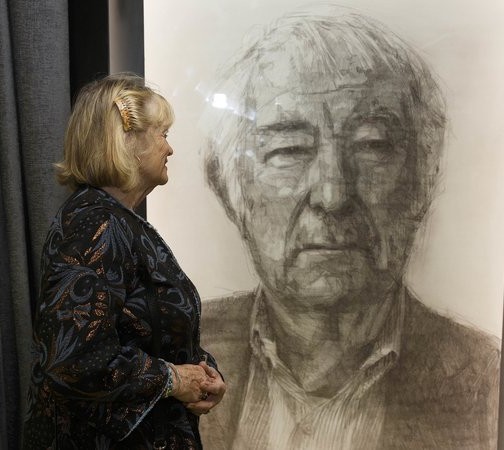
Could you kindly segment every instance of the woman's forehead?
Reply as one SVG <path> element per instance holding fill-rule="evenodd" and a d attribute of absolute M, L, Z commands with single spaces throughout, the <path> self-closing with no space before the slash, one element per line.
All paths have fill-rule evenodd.
<path fill-rule="evenodd" d="M 146 105 L 147 113 L 151 120 L 153 124 L 165 127 L 170 127 L 174 120 L 174 116 L 172 108 L 170 104 L 162 97 L 156 94 L 149 101 Z"/>

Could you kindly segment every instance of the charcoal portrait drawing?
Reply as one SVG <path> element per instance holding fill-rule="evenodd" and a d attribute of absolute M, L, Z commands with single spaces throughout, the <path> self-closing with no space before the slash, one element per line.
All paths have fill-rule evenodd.
<path fill-rule="evenodd" d="M 204 304 L 203 325 L 205 345 L 217 358 L 229 389 L 222 408 L 202 418 L 203 439 L 208 449 L 482 449 L 496 449 L 499 364 L 499 344 L 481 331 L 457 323 L 425 307 L 403 280 L 414 240 L 435 196 L 446 125 L 446 107 L 439 84 L 424 60 L 404 41 L 375 20 L 339 9 L 331 15 L 293 13 L 275 21 L 230 63 L 216 89 L 208 114 L 215 118 L 208 136 L 205 160 L 206 179 L 247 246 L 261 282 L 256 290 L 209 300 Z"/>

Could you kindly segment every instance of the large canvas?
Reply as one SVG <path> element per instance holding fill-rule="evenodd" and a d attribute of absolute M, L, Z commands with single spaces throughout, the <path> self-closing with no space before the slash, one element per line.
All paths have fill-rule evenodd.
<path fill-rule="evenodd" d="M 170 183 L 148 196 L 148 218 L 164 236 L 203 297 L 202 340 L 216 358 L 230 388 L 223 403 L 202 420 L 203 437 L 208 448 L 415 448 L 494 448 L 496 437 L 499 356 L 502 316 L 504 251 L 501 171 L 504 167 L 503 142 L 499 113 L 504 94 L 500 81 L 504 73 L 502 53 L 504 5 L 488 0 L 476 10 L 468 2 L 418 3 L 410 1 L 355 1 L 340 5 L 304 5 L 282 0 L 268 1 L 171 2 L 145 1 L 146 78 L 172 102 L 178 119 L 170 132 L 175 154 L 169 163 Z"/>

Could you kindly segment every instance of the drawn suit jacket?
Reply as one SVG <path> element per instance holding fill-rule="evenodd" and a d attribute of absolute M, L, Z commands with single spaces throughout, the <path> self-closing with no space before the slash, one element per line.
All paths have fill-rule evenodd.
<path fill-rule="evenodd" d="M 406 308 L 400 355 L 397 365 L 387 373 L 383 381 L 386 394 L 385 418 L 378 448 L 385 450 L 402 449 L 495 449 L 497 436 L 498 391 L 500 354 L 497 340 L 471 328 L 459 324 L 430 310 L 410 295 L 406 295 Z M 202 342 L 220 362 L 220 369 L 226 378 L 228 390 L 221 404 L 201 420 L 201 429 L 205 450 L 231 449 L 236 432 L 248 377 L 251 354 L 249 340 L 251 311 L 254 299 L 254 293 L 240 293 L 227 298 L 209 300 L 203 303 Z"/>

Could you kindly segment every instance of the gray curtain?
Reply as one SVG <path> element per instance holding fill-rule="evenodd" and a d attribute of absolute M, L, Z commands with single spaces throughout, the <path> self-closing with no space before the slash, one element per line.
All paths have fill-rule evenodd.
<path fill-rule="evenodd" d="M 64 129 L 70 108 L 67 0 L 0 0 L 0 259 L 0 449 L 17 449 L 20 443 L 21 422 L 25 411 L 25 399 L 29 376 L 32 309 L 36 299 L 40 253 L 47 228 L 53 215 L 67 193 L 54 182 L 52 163 L 61 158 Z"/>

